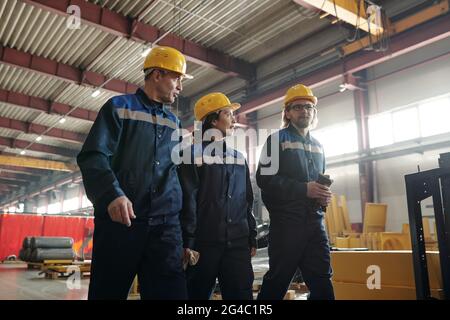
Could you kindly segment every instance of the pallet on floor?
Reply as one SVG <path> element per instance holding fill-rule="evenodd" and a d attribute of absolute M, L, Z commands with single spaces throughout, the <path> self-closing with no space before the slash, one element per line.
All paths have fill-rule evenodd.
<path fill-rule="evenodd" d="M 61 265 L 70 265 L 74 263 L 74 261 L 70 260 L 45 260 L 42 262 L 27 262 L 28 269 L 37 269 L 41 270 L 46 267 L 48 266 Z"/>
<path fill-rule="evenodd" d="M 44 274 L 45 278 L 52 279 L 56 279 L 60 277 L 67 277 L 71 275 L 75 272 L 80 272 L 81 276 L 86 276 L 90 275 L 91 262 L 89 261 L 82 262 L 67 260 L 47 260 L 37 263 L 28 263 L 28 269 L 36 269 L 41 270 L 40 275 Z"/>

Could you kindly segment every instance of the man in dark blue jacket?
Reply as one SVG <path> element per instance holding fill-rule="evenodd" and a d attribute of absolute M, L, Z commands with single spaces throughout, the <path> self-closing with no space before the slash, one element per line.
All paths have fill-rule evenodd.
<path fill-rule="evenodd" d="M 317 120 L 317 99 L 308 87 L 300 84 L 289 89 L 286 94 L 284 104 L 282 129 L 268 138 L 262 152 L 257 172 L 257 183 L 261 189 L 263 201 L 269 211 L 270 217 L 269 246 L 269 270 L 265 275 L 258 299 L 283 299 L 297 268 L 301 270 L 304 279 L 310 291 L 310 299 L 335 299 L 331 279 L 330 252 L 328 240 L 323 221 L 323 207 L 330 203 L 331 195 L 330 188 L 316 182 L 320 173 L 325 173 L 325 160 L 322 145 L 310 135 L 309 130 L 314 127 Z"/>
<path fill-rule="evenodd" d="M 169 47 L 156 47 L 151 50 L 144 63 L 145 87 L 132 94 L 113 97 L 102 107 L 78 156 L 77 161 L 82 173 L 86 194 L 94 205 L 95 223 L 94 239 L 89 299 L 126 299 L 134 278 L 137 274 L 142 299 L 185 299 L 187 295 L 185 278 L 182 266 L 184 255 L 179 213 L 182 206 L 182 193 L 175 166 L 171 159 L 171 150 L 179 141 L 172 141 L 171 134 L 181 126 L 177 117 L 166 108 L 172 104 L 182 89 L 181 80 L 187 76 L 185 57 L 178 51 Z"/>
<path fill-rule="evenodd" d="M 248 167 L 243 154 L 226 146 L 224 138 L 232 132 L 235 122 L 233 111 L 241 106 L 236 103 L 231 103 L 223 93 L 216 92 L 203 96 L 195 105 L 195 116 L 197 121 L 202 121 L 202 136 L 205 141 L 198 141 L 190 148 L 183 150 L 188 161 L 180 166 L 180 177 L 184 191 L 183 216 L 196 216 L 196 228 L 186 232 L 189 248 L 199 253 L 198 264 L 187 269 L 188 298 L 198 300 L 206 300 L 210 298 L 218 279 L 223 300 L 253 300 L 252 287 L 254 278 L 251 259 L 256 253 L 256 222 L 253 213 L 253 194 Z"/>

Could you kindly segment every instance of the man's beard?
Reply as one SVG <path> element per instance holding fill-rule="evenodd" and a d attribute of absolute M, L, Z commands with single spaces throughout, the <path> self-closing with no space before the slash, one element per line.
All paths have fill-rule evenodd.
<path fill-rule="evenodd" d="M 303 118 L 304 119 L 295 120 L 297 121 L 291 120 L 291 121 L 296 127 L 300 129 L 304 129 L 310 127 L 311 123 L 312 123 L 312 119 L 310 117 L 309 119 Z"/>

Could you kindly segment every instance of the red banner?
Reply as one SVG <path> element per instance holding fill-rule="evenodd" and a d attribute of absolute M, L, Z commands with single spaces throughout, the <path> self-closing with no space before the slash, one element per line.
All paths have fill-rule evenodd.
<path fill-rule="evenodd" d="M 83 257 L 90 259 L 92 248 L 92 237 L 94 225 L 92 217 L 47 216 L 15 214 L 0 214 L 0 260 L 3 260 L 9 256 L 14 255 L 18 256 L 20 250 L 22 246 L 23 239 L 28 236 L 44 236 L 67 237 L 73 238 L 74 242 L 73 248 L 79 257 Z"/>
<path fill-rule="evenodd" d="M 28 236 L 41 236 L 45 217 L 36 215 L 29 215 L 7 214 L 5 215 L 0 215 L 1 222 L 0 225 L 0 261 L 11 255 L 16 255 L 17 257 L 22 246 L 23 239 Z"/>

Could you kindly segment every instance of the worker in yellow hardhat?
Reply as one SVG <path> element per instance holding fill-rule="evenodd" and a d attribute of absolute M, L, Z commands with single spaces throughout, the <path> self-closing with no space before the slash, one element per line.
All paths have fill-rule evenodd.
<path fill-rule="evenodd" d="M 226 146 L 224 138 L 231 134 L 236 122 L 233 113 L 240 105 L 232 102 L 222 93 L 216 92 L 204 96 L 196 102 L 194 111 L 196 120 L 202 121 L 204 134 L 209 137 L 208 141 L 192 145 L 188 150 L 192 157 L 190 163 L 181 165 L 178 171 L 183 188 L 184 196 L 182 215 L 189 216 L 196 215 L 196 228 L 191 230 L 188 241 L 189 247 L 200 254 L 197 264 L 187 269 L 188 294 L 190 299 L 209 299 L 215 287 L 218 278 L 223 299 L 252 300 L 253 270 L 250 258 L 256 254 L 256 222 L 253 213 L 253 194 L 248 167 L 243 154 Z"/>
<path fill-rule="evenodd" d="M 262 152 L 256 176 L 257 184 L 261 189 L 262 199 L 269 212 L 271 222 L 269 234 L 269 270 L 265 275 L 258 299 L 283 299 L 296 270 L 300 269 L 310 293 L 309 299 L 335 299 L 331 280 L 330 249 L 323 222 L 324 208 L 329 204 L 332 195 L 329 186 L 332 182 L 324 175 L 325 169 L 325 158 L 321 144 L 311 136 L 310 131 L 317 122 L 317 98 L 309 87 L 299 84 L 290 88 L 285 95 L 282 119 L 282 129 L 268 138 Z M 277 172 L 265 170 L 276 163 Z M 275 155 L 271 154 L 274 150 L 279 152 Z"/>
<path fill-rule="evenodd" d="M 217 120 L 221 112 L 224 111 L 229 112 L 230 120 L 234 114 L 232 113 L 241 107 L 241 105 L 237 103 L 231 103 L 227 96 L 224 94 L 219 92 L 215 92 L 206 95 L 200 98 L 196 103 L 194 108 L 194 112 L 195 120 L 205 122 L 209 126 L 212 121 L 205 121 L 209 115 L 210 120 Z M 230 127 L 234 127 L 231 124 Z"/>
<path fill-rule="evenodd" d="M 290 123 L 290 119 L 292 116 L 290 112 L 292 109 L 292 102 L 297 101 L 309 103 L 311 104 L 311 110 L 313 114 L 311 122 L 308 127 L 310 129 L 314 129 L 317 124 L 317 111 L 316 107 L 318 100 L 310 88 L 302 84 L 298 84 L 290 88 L 286 93 L 284 100 L 282 119 L 282 128 L 287 127 Z M 301 119 L 310 119 L 302 117 Z"/>
<path fill-rule="evenodd" d="M 182 89 L 182 82 L 183 78 L 192 79 L 192 76 L 186 73 L 187 64 L 184 55 L 174 48 L 161 46 L 153 48 L 146 57 L 143 68 L 144 70 L 146 85 L 144 90 L 151 96 L 158 96 L 161 102 L 170 104 L 174 102 L 176 97 L 178 96 Z"/>
<path fill-rule="evenodd" d="M 145 74 L 145 85 L 134 94 L 116 96 L 108 100 L 101 109 L 77 158 L 87 195 L 94 205 L 95 225 L 91 277 L 88 299 L 126 299 L 134 278 L 138 274 L 141 299 L 187 299 L 186 279 L 183 267 L 183 260 L 188 250 L 183 249 L 182 234 L 179 215 L 182 205 L 182 192 L 175 165 L 171 158 L 171 150 L 178 142 L 171 139 L 172 133 L 180 127 L 180 120 L 166 107 L 173 103 L 182 90 L 182 81 L 186 76 L 186 62 L 182 53 L 171 47 L 154 47 L 146 58 L 143 67 Z"/>

